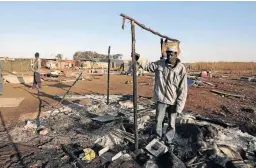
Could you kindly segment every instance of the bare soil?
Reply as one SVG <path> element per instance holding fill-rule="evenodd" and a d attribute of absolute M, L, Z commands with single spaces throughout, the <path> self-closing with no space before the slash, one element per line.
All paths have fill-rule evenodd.
<path fill-rule="evenodd" d="M 256 135 L 256 113 L 247 111 L 242 108 L 256 108 L 256 83 L 252 82 L 240 81 L 238 76 L 236 77 L 228 77 L 207 79 L 207 81 L 212 83 L 216 86 L 207 86 L 195 87 L 193 86 L 189 87 L 188 96 L 184 112 L 190 112 L 209 117 L 217 117 L 229 122 L 238 124 L 242 130 L 254 135 Z M 4 121 L 8 125 L 12 125 L 17 122 L 21 115 L 38 115 L 38 110 L 44 111 L 48 110 L 59 102 L 53 98 L 56 95 L 63 95 L 73 82 L 63 83 L 47 81 L 43 81 L 43 87 L 40 94 L 41 104 L 37 95 L 37 91 L 30 89 L 30 86 L 18 84 L 5 84 L 2 98 L 3 97 L 25 97 L 25 98 L 18 108 L 0 108 Z M 104 75 L 100 76 L 95 76 L 90 80 L 79 81 L 71 90 L 70 94 L 76 94 L 80 95 L 89 94 L 106 94 L 107 83 L 107 76 Z M 110 94 L 132 94 L 132 77 L 123 75 L 111 75 L 110 82 Z M 138 77 L 138 92 L 139 96 L 148 97 L 152 97 L 153 89 L 153 77 L 149 76 Z M 230 97 L 218 95 L 211 92 L 212 89 L 220 90 L 237 94 L 246 95 L 244 99 L 240 98 Z"/>
<path fill-rule="evenodd" d="M 248 132 L 249 134 L 256 135 L 256 112 L 245 110 L 248 109 L 256 109 L 256 83 L 250 82 L 240 81 L 238 76 L 225 75 L 228 77 L 225 77 L 209 79 L 205 80 L 212 83 L 216 86 L 203 86 L 199 87 L 191 86 L 189 87 L 188 96 L 185 108 L 183 113 L 192 113 L 207 117 L 213 117 L 223 119 L 224 121 L 238 125 L 242 131 Z M 25 97 L 25 98 L 18 108 L 0 108 L 1 119 L 0 134 L 6 132 L 6 128 L 20 124 L 20 119 L 33 118 L 40 116 L 42 111 L 48 111 L 59 102 L 53 97 L 57 95 L 63 95 L 69 88 L 73 82 L 65 83 L 60 83 L 51 79 L 43 81 L 43 87 L 39 95 L 36 90 L 31 90 L 29 85 L 15 84 L 4 84 L 3 97 Z M 71 90 L 70 94 L 84 95 L 85 94 L 106 94 L 107 83 L 107 76 L 103 75 L 102 76 L 98 75 L 89 80 L 79 81 Z M 110 94 L 132 94 L 132 76 L 111 75 L 110 80 Z M 32 148 L 23 144 L 16 144 L 9 142 L 11 143 L 4 146 L 0 144 L 1 148 L 0 152 L 6 154 L 0 160 L 3 163 L 11 157 L 15 156 L 19 158 L 10 159 L 15 161 L 25 157 L 30 157 L 30 153 L 25 156 L 19 156 L 16 151 L 23 152 L 36 152 L 37 148 Z M 138 90 L 139 96 L 146 97 L 152 97 L 153 89 L 153 76 L 140 76 L 138 79 Z M 245 99 L 218 95 L 211 92 L 212 89 L 238 94 L 245 95 Z M 77 103 L 86 104 L 86 99 Z M 63 155 L 56 158 L 52 159 L 64 159 Z M 50 154 L 55 152 L 57 151 L 46 151 Z M 22 163 L 25 165 L 28 163 Z"/>

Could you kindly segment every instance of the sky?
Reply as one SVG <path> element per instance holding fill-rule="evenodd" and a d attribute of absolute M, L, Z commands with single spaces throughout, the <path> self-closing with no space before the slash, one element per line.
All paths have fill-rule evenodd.
<path fill-rule="evenodd" d="M 131 51 L 131 32 L 130 23 L 126 21 L 124 31 L 121 27 L 122 23 L 122 18 L 119 14 L 123 13 L 135 19 L 141 23 L 163 34 L 181 41 L 180 45 L 181 53 L 179 56 L 182 62 L 215 61 L 256 61 L 256 2 L 0 2 L 0 57 L 6 56 L 11 57 L 34 57 L 34 52 L 39 52 L 41 57 L 48 58 L 52 58 L 58 54 L 63 54 L 64 58 L 72 59 L 75 51 L 95 51 L 102 54 L 107 54 L 108 50 L 108 46 L 111 46 L 111 54 L 123 54 L 125 58 L 129 58 Z M 151 61 L 157 60 L 161 57 L 160 48 L 160 37 L 159 37 L 137 26 L 135 27 L 136 41 L 136 52 L 140 54 Z"/>

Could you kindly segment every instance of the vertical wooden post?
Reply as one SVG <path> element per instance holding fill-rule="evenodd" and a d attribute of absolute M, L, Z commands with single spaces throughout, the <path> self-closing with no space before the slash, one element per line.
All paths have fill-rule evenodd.
<path fill-rule="evenodd" d="M 131 21 L 131 25 L 132 41 L 132 54 L 133 70 L 133 101 L 134 117 L 134 124 L 135 136 L 134 134 L 135 138 L 135 150 L 138 150 L 138 135 L 137 118 L 137 66 L 136 68 L 137 62 L 135 56 L 135 26 L 134 21 Z"/>
<path fill-rule="evenodd" d="M 160 40 L 160 44 L 161 50 L 160 48 L 161 54 L 160 60 L 163 59 L 164 55 L 163 54 L 163 38 L 161 38 Z"/>
<path fill-rule="evenodd" d="M 108 51 L 108 73 L 107 86 L 107 104 L 109 104 L 109 92 L 110 78 L 110 52 L 111 46 L 109 46 Z"/>

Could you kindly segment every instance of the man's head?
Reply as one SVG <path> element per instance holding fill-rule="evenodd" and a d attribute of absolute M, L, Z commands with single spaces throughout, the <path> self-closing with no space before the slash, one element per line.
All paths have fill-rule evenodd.
<path fill-rule="evenodd" d="M 168 63 L 173 63 L 175 61 L 176 63 L 176 59 L 178 55 L 178 50 L 177 46 L 171 46 L 167 47 L 167 48 L 166 52 L 167 58 Z"/>
<path fill-rule="evenodd" d="M 37 53 L 39 52 L 35 53 L 35 58 L 39 58 L 39 53 Z"/>
<path fill-rule="evenodd" d="M 166 53 L 168 58 L 169 55 L 169 57 L 173 56 L 177 57 L 178 55 L 178 50 L 177 46 L 169 46 L 171 47 L 167 47 Z"/>

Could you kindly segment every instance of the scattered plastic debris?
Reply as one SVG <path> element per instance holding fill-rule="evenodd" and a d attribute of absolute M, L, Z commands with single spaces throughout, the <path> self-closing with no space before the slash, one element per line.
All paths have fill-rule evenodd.
<path fill-rule="evenodd" d="M 125 101 L 120 101 L 119 103 L 121 106 L 121 108 L 133 108 L 133 102 L 129 100 Z"/>
<path fill-rule="evenodd" d="M 90 148 L 86 148 L 82 151 L 84 151 L 83 155 L 82 160 L 87 161 L 85 162 L 90 163 L 96 156 L 95 152 L 91 149 Z"/>
<path fill-rule="evenodd" d="M 48 166 L 53 163 L 58 167 L 70 167 L 73 163 L 78 167 L 98 167 L 108 165 L 121 165 L 124 167 L 134 167 L 132 165 L 136 165 L 135 167 L 161 167 L 163 164 L 178 168 L 182 168 L 186 165 L 191 167 L 202 166 L 209 164 L 225 166 L 230 165 L 249 165 L 252 167 L 256 165 L 255 159 L 256 137 L 243 132 L 233 125 L 225 121 L 186 114 L 181 115 L 177 118 L 176 131 L 173 141 L 173 146 L 167 146 L 159 140 L 152 137 L 155 123 L 154 119 L 155 111 L 153 102 L 148 99 L 141 99 L 139 103 L 144 109 L 138 111 L 139 140 L 139 144 L 143 157 L 137 157 L 133 148 L 134 144 L 133 114 L 131 109 L 120 106 L 119 102 L 123 102 L 131 97 L 116 95 L 110 96 L 110 105 L 101 102 L 106 99 L 106 96 L 98 95 L 85 95 L 85 99 L 91 99 L 86 106 L 79 106 L 78 104 L 72 103 L 65 107 L 55 111 L 55 115 L 47 116 L 43 115 L 39 118 L 41 126 L 38 129 L 35 120 L 27 121 L 25 126 L 18 126 L 10 130 L 10 135 L 14 143 L 27 143 L 42 149 L 31 157 L 29 166 L 35 164 L 37 160 L 49 161 Z M 112 119 L 120 116 L 126 120 L 118 120 L 114 119 L 115 122 L 104 123 L 91 121 L 93 117 L 102 116 L 106 114 L 110 115 Z M 102 147 L 98 151 L 92 147 L 96 144 Z M 0 136 L 0 141 L 6 140 L 8 136 Z M 37 130 L 42 136 L 38 136 L 33 130 Z M 60 146 L 64 150 L 59 150 Z M 224 156 L 229 159 L 223 159 Z M 72 147 L 66 147 L 72 145 Z M 84 150 L 85 146 L 87 150 Z"/>

